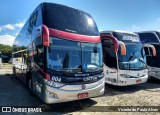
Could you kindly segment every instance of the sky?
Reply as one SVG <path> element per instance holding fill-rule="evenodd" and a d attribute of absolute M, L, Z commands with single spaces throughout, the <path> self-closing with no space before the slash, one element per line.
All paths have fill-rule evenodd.
<path fill-rule="evenodd" d="M 160 0 L 0 0 L 0 44 L 12 45 L 15 38 L 35 8 L 42 2 L 49 2 L 62 4 L 76 8 L 80 9 L 92 15 L 98 27 L 99 31 L 106 30 L 121 30 L 133 32 L 148 30 L 160 30 Z"/>

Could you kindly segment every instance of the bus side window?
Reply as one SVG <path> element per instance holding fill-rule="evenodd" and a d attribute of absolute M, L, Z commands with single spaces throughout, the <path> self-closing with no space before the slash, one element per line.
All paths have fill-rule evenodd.
<path fill-rule="evenodd" d="M 36 17 L 37 15 L 36 23 L 36 27 L 40 26 L 42 23 L 42 12 L 41 5 L 36 12 L 37 12 L 37 13 Z"/>
<path fill-rule="evenodd" d="M 44 51 L 42 46 L 41 48 L 38 48 L 37 51 L 37 65 L 42 68 L 43 68 L 44 63 L 43 62 L 43 55 Z"/>
<path fill-rule="evenodd" d="M 30 34 L 35 27 L 36 29 L 36 23 L 38 12 L 39 11 L 37 11 L 33 13 L 30 18 L 28 24 L 29 22 L 27 29 L 27 30 Z"/>
<path fill-rule="evenodd" d="M 37 65 L 37 59 L 38 61 L 37 54 L 38 56 L 37 51 L 38 50 L 32 50 L 31 52 L 33 53 L 31 53 L 33 56 L 34 61 Z"/>

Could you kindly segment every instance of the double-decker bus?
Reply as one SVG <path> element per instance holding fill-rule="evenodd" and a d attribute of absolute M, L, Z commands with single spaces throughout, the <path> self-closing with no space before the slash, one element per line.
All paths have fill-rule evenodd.
<path fill-rule="evenodd" d="M 145 52 L 138 35 L 134 33 L 123 31 L 116 30 L 114 31 L 102 31 L 101 34 L 101 38 L 103 50 L 104 63 L 104 67 L 105 81 L 106 83 L 119 86 L 124 86 L 138 84 L 146 82 L 148 78 L 148 71 L 147 67 L 146 62 Z M 153 46 L 151 45 L 146 44 L 145 47 L 153 47 L 154 54 L 155 56 L 155 50 Z"/>
<path fill-rule="evenodd" d="M 141 32 L 137 32 L 137 33 L 139 36 L 142 43 L 145 44 L 145 43 L 150 44 L 154 46 L 157 52 L 156 56 L 151 56 L 152 52 L 151 54 L 151 49 L 147 48 L 145 48 L 146 55 L 148 55 L 146 59 L 147 59 L 147 64 L 149 68 L 149 76 L 152 77 L 159 79 L 160 79 L 160 31 L 145 31 Z"/>
<path fill-rule="evenodd" d="M 101 41 L 99 32 L 97 28 L 96 24 L 91 15 L 87 13 L 77 9 L 62 5 L 58 4 L 50 3 L 41 3 L 34 11 L 16 38 L 14 42 L 13 49 L 13 70 L 14 76 L 18 78 L 29 87 L 30 92 L 34 93 L 47 104 L 71 101 L 88 98 L 103 95 L 104 91 L 104 86 L 105 84 L 103 70 L 103 58 Z"/>

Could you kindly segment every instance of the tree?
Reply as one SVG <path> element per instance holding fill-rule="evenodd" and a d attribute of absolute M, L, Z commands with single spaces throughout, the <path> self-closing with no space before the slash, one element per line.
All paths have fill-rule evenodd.
<path fill-rule="evenodd" d="M 12 47 L 8 45 L 6 45 L 0 44 L 0 52 L 4 55 L 11 57 L 12 53 Z"/>

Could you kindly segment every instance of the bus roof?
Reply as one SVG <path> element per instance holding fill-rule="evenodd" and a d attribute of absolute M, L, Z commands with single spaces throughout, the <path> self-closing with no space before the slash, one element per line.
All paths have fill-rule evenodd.
<path fill-rule="evenodd" d="M 28 26 L 29 21 L 34 12 L 40 7 L 41 7 L 43 17 L 42 18 L 43 21 L 42 22 L 43 24 L 50 28 L 53 28 L 53 25 L 55 30 L 56 29 L 61 30 L 64 31 L 64 27 L 63 30 L 62 29 L 62 27 L 59 28 L 55 27 L 56 26 L 60 26 L 57 22 L 61 23 L 60 19 L 64 20 L 64 18 L 62 17 L 57 17 L 59 12 L 61 13 L 59 9 L 56 7 L 66 8 L 64 9 L 68 8 L 74 10 L 71 12 L 76 11 L 77 11 L 81 14 L 79 15 L 85 14 L 85 15 L 93 20 L 93 26 L 91 27 L 88 26 L 84 28 L 88 28 L 88 31 L 91 31 L 91 33 L 84 32 L 87 30 L 85 29 L 80 29 L 85 31 L 79 33 L 83 33 L 81 34 L 84 35 L 90 34 L 92 36 L 99 36 L 99 32 L 96 24 L 91 15 L 77 8 L 75 8 L 65 5 L 54 3 L 47 2 L 43 2 L 39 4 L 30 15 L 28 19 L 24 25 L 20 32 L 17 36 L 22 32 L 25 26 Z M 75 31 L 69 28 L 70 29 L 66 28 L 65 27 L 65 32 L 67 29 L 67 32 L 72 32 L 74 33 Z M 67 20 L 66 18 L 65 21 L 66 22 L 68 22 L 68 25 L 66 26 L 70 25 L 68 21 Z M 56 9 L 57 8 L 56 14 L 55 12 L 52 11 L 55 9 Z M 82 19 L 79 19 L 79 22 L 82 22 Z M 77 21 L 77 25 L 78 23 L 77 20 L 75 20 L 75 24 Z M 56 21 L 56 23 L 54 23 L 54 18 Z M 65 11 L 64 15 L 65 14 L 67 13 L 65 9 Z M 48 8 L 51 8 L 49 11 Z M 85 22 L 84 25 L 87 25 Z M 74 22 L 72 19 L 72 23 Z M 62 25 L 64 26 L 64 24 L 60 24 Z M 83 24 L 78 25 L 80 26 Z M 77 34 L 79 34 L 78 31 Z M 58 22 L 57 20 L 58 18 Z M 77 27 L 79 26 L 75 26 Z M 80 30 L 79 28 L 78 30 Z"/>
<path fill-rule="evenodd" d="M 39 4 L 35 9 L 30 15 L 28 19 L 17 36 L 14 42 L 13 46 L 15 47 L 19 47 L 23 46 L 28 47 L 31 43 L 33 39 L 31 39 L 31 34 L 37 27 L 41 27 L 43 25 L 48 26 L 46 27 L 50 30 L 48 31 L 53 34 L 54 33 L 54 35 L 50 35 L 53 36 L 54 36 L 56 31 L 57 34 L 56 35 L 60 35 L 58 37 L 62 37 L 63 39 L 64 35 L 67 40 L 67 35 L 70 37 L 75 38 L 73 39 L 78 41 L 80 40 L 76 37 L 81 38 L 81 41 L 83 41 L 82 39 L 86 38 L 85 39 L 84 41 L 95 42 L 100 42 L 100 38 L 98 29 L 96 24 L 94 20 L 91 15 L 81 10 L 64 5 L 53 3 L 44 2 L 40 4 Z M 63 33 L 63 36 L 60 33 L 64 32 Z"/>
<path fill-rule="evenodd" d="M 141 44 L 138 34 L 131 32 L 119 30 L 110 30 L 106 31 L 99 32 L 102 34 L 108 34 L 106 33 L 112 34 L 112 36 L 116 37 L 116 39 L 125 43 L 137 43 Z"/>
<path fill-rule="evenodd" d="M 82 12 L 87 13 L 77 8 L 72 7 L 67 5 L 55 3 L 49 2 L 43 2 L 38 5 L 41 6 L 39 5 L 43 6 L 49 4 L 61 6 L 70 8 L 81 11 Z"/>
<path fill-rule="evenodd" d="M 156 32 L 160 32 L 160 30 L 149 30 L 151 31 L 147 30 L 149 31 L 145 31 L 135 32 L 136 33 L 149 33 Z"/>
<path fill-rule="evenodd" d="M 26 49 L 24 50 L 20 50 L 16 52 L 12 53 L 13 54 L 20 53 L 18 52 L 23 52 L 28 51 Z"/>
<path fill-rule="evenodd" d="M 142 42 L 153 44 L 160 44 L 160 30 L 150 30 L 152 31 L 148 31 L 134 32 L 138 34 Z"/>
<path fill-rule="evenodd" d="M 126 31 L 120 30 L 105 30 L 107 31 L 102 31 L 99 33 L 110 33 L 115 32 L 122 33 L 126 33 L 130 34 L 137 35 L 136 33 Z"/>

